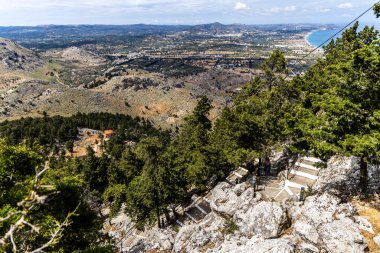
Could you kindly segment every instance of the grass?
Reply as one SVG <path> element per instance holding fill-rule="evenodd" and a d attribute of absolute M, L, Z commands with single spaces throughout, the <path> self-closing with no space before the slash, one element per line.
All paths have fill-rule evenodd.
<path fill-rule="evenodd" d="M 232 234 L 239 229 L 239 228 L 233 219 L 227 219 L 225 222 L 223 230 L 224 234 Z"/>

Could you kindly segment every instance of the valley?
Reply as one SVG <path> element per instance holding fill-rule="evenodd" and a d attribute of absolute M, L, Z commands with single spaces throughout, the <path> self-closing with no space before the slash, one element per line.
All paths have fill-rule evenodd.
<path fill-rule="evenodd" d="M 304 70 L 314 62 L 316 58 L 321 56 L 321 52 L 317 52 L 311 57 L 299 62 L 301 58 L 313 49 L 305 40 L 306 34 L 312 30 L 330 27 L 323 25 L 270 25 L 262 26 L 230 25 L 214 24 L 190 26 L 159 26 L 141 25 L 119 26 L 49 26 L 0 28 L 0 36 L 12 39 L 1 39 L 0 56 L 1 60 L 0 73 L 0 121 L 16 119 L 29 116 L 39 117 L 46 113 L 50 115 L 69 115 L 79 112 L 101 112 L 120 113 L 147 118 L 158 126 L 169 128 L 179 126 L 196 105 L 197 98 L 202 95 L 208 95 L 213 101 L 212 117 L 218 115 L 224 106 L 231 105 L 233 96 L 239 91 L 241 86 L 248 83 L 256 76 L 261 76 L 260 65 L 275 48 L 283 51 L 292 70 L 291 76 Z"/>

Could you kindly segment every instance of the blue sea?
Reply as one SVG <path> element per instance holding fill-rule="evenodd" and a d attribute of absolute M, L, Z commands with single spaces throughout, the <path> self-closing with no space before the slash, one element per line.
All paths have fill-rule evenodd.
<path fill-rule="evenodd" d="M 336 28 L 338 29 L 326 30 L 317 30 L 311 33 L 307 38 L 307 40 L 312 46 L 317 47 L 321 45 L 322 43 L 327 42 L 323 45 L 327 45 L 330 41 L 326 41 L 331 37 L 341 30 L 341 28 Z M 380 30 L 379 29 L 379 24 L 368 23 L 364 23 L 359 26 L 359 30 L 363 29 L 365 25 L 369 25 L 370 26 L 374 25 L 376 29 Z M 338 33 L 334 38 L 335 39 L 339 37 L 341 37 L 342 33 Z"/>
<path fill-rule="evenodd" d="M 340 29 L 335 29 L 333 30 L 318 30 L 311 33 L 307 38 L 308 41 L 312 46 L 317 47 L 321 45 L 322 43 L 326 42 L 326 44 L 324 45 L 328 44 L 329 40 L 327 43 L 326 41 L 332 36 L 337 33 Z M 341 36 L 341 33 L 340 33 L 333 38 L 335 39 Z"/>

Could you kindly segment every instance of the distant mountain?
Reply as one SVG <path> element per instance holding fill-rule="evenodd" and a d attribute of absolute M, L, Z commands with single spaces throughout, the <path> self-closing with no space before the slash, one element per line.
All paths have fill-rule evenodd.
<path fill-rule="evenodd" d="M 218 22 L 213 23 L 207 24 L 196 25 L 191 28 L 194 29 L 203 29 L 208 30 L 225 29 L 226 27 L 226 25 L 224 25 Z"/>
<path fill-rule="evenodd" d="M 40 56 L 36 53 L 15 43 L 8 39 L 0 38 L 0 69 L 7 70 L 22 70 L 31 71 L 43 66 L 44 62 Z"/>

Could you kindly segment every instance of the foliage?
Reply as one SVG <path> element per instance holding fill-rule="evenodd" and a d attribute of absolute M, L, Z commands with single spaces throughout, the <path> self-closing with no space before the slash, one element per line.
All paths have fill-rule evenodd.
<path fill-rule="evenodd" d="M 325 57 L 321 59 L 303 76 L 297 76 L 291 80 L 287 79 L 288 71 L 284 55 L 277 49 L 261 66 L 262 75 L 253 79 L 234 99 L 234 108 L 224 108 L 221 116 L 213 125 L 209 118 L 212 102 L 205 96 L 200 98 L 192 114 L 186 118 L 181 128 L 169 137 L 169 132 L 154 128 L 148 121 L 119 114 L 114 115 L 105 113 L 79 114 L 67 118 L 61 117 L 28 118 L 10 122 L 0 123 L 0 133 L 6 140 L 0 140 L 0 218 L 19 211 L 19 202 L 30 196 L 37 169 L 43 163 L 44 157 L 41 147 L 37 147 L 35 143 L 43 145 L 55 155 L 54 147 L 71 151 L 78 132 L 77 127 L 103 130 L 112 128 L 115 133 L 106 144 L 105 153 L 98 157 L 91 148 L 87 148 L 87 156 L 82 159 L 73 159 L 56 156 L 50 160 L 51 167 L 40 182 L 52 187 L 36 192 L 43 194 L 54 194 L 54 198 L 48 199 L 49 204 L 41 203 L 31 210 L 30 222 L 41 225 L 41 233 L 24 232 L 16 237 L 19 242 L 26 233 L 25 242 L 34 246 L 44 243 L 57 222 L 64 222 L 68 214 L 76 214 L 70 216 L 70 226 L 66 226 L 51 249 L 72 252 L 108 252 L 107 239 L 99 234 L 102 221 L 88 205 L 89 195 L 95 199 L 91 204 L 109 204 L 112 216 L 123 210 L 134 220 L 138 228 L 143 229 L 148 225 L 161 224 L 161 218 L 167 215 L 169 209 L 179 203 L 189 200 L 192 194 L 204 192 L 211 177 L 223 178 L 236 166 L 263 156 L 277 146 L 288 145 L 293 151 L 302 152 L 307 151 L 320 158 L 327 159 L 336 154 L 360 156 L 361 189 L 365 193 L 368 174 L 367 167 L 368 162 L 380 162 L 380 65 L 379 32 L 372 27 L 367 27 L 358 32 L 358 23 L 343 33 L 342 37 L 330 42 L 325 48 Z M 0 223 L 0 234 L 4 234 L 13 222 L 21 216 L 17 214 Z M 233 220 L 228 220 L 225 226 L 225 233 L 233 233 L 237 228 Z M 126 140 L 136 141 L 136 146 L 130 147 L 125 144 Z M 9 251 L 10 244 L 3 245 Z"/>
<path fill-rule="evenodd" d="M 223 230 L 224 234 L 232 234 L 239 229 L 239 228 L 233 219 L 227 219 L 225 222 Z"/>
<path fill-rule="evenodd" d="M 0 140 L 0 164 L 1 172 L 0 179 L 1 183 L 0 196 L 0 246 L 7 252 L 41 252 L 47 250 L 66 250 L 70 252 L 75 249 L 83 249 L 100 240 L 97 217 L 81 199 L 82 187 L 83 183 L 77 178 L 70 176 L 62 170 L 57 171 L 52 168 L 48 162 L 43 166 L 43 159 L 41 153 L 41 148 L 31 149 L 25 143 L 14 146 L 6 145 L 4 140 Z"/>
<path fill-rule="evenodd" d="M 376 3 L 378 4 L 375 4 L 373 9 L 376 17 L 379 18 L 380 16 L 380 3 Z"/>
<path fill-rule="evenodd" d="M 75 140 L 78 134 L 78 128 L 88 128 L 100 130 L 112 129 L 124 134 L 127 139 L 136 141 L 146 135 L 158 135 L 162 132 L 153 127 L 151 123 L 142 119 L 120 114 L 100 113 L 90 113 L 88 114 L 78 113 L 70 117 L 63 117 L 59 116 L 38 118 L 23 118 L 19 120 L 11 121 L 5 121 L 0 124 L 0 137 L 5 138 L 9 144 L 16 144 L 25 140 L 30 140 L 31 143 L 36 142 L 45 147 L 52 147 L 58 144 L 64 144 L 73 140 Z"/>

